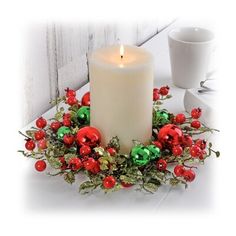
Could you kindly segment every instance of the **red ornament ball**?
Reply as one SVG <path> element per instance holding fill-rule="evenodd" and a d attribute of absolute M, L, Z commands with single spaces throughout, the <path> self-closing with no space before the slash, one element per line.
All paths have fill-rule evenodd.
<path fill-rule="evenodd" d="M 175 165 L 174 172 L 177 177 L 179 177 L 183 176 L 183 174 L 185 170 L 184 166 L 182 165 L 177 165 L 176 167 Z"/>
<path fill-rule="evenodd" d="M 25 144 L 25 148 L 30 151 L 32 151 L 35 147 L 36 146 L 34 141 L 32 139 L 28 139 Z"/>
<path fill-rule="evenodd" d="M 200 121 L 196 120 L 195 120 L 191 122 L 191 127 L 196 128 L 194 129 L 198 129 L 202 126 L 201 125 Z"/>
<path fill-rule="evenodd" d="M 192 118 L 197 119 L 201 117 L 202 111 L 200 108 L 194 108 L 193 110 L 192 108 L 191 114 Z"/>
<path fill-rule="evenodd" d="M 175 122 L 179 124 L 183 124 L 186 120 L 186 118 L 184 114 L 180 113 L 181 114 L 177 114 L 175 117 Z"/>
<path fill-rule="evenodd" d="M 76 171 L 82 168 L 83 166 L 83 164 L 81 160 L 77 157 L 74 157 L 70 159 L 69 162 L 69 168 L 74 171 Z"/>
<path fill-rule="evenodd" d="M 99 131 L 95 128 L 90 126 L 85 126 L 78 131 L 76 135 L 76 141 L 78 145 L 86 145 L 92 147 L 94 147 L 100 144 L 101 140 L 101 135 Z"/>
<path fill-rule="evenodd" d="M 68 145 L 72 145 L 73 144 L 75 139 L 73 135 L 71 134 L 65 134 L 63 138 L 63 142 Z"/>
<path fill-rule="evenodd" d="M 46 165 L 47 166 L 45 161 L 43 160 L 39 160 L 37 161 L 36 161 L 35 165 L 35 169 L 40 172 L 44 171 L 46 169 Z"/>
<path fill-rule="evenodd" d="M 172 124 L 168 124 L 164 126 L 159 130 L 158 136 L 158 140 L 162 143 L 163 146 L 167 146 L 172 147 L 176 145 L 179 145 L 182 141 L 183 137 L 183 133 L 181 129 L 177 126 Z"/>
<path fill-rule="evenodd" d="M 90 106 L 90 92 L 88 92 L 84 94 L 81 101 L 82 106 Z"/>
<path fill-rule="evenodd" d="M 183 174 L 184 179 L 188 182 L 192 182 L 195 178 L 195 172 L 193 170 L 189 169 L 190 170 L 185 170 Z"/>
<path fill-rule="evenodd" d="M 184 146 L 189 147 L 191 147 L 193 143 L 192 137 L 189 135 L 184 135 L 183 140 L 183 142 Z"/>
<path fill-rule="evenodd" d="M 112 176 L 108 176 L 104 178 L 103 183 L 104 188 L 109 189 L 113 188 L 115 186 L 116 182 L 115 178 Z"/>
<path fill-rule="evenodd" d="M 43 139 L 39 140 L 37 145 L 39 149 L 46 149 L 47 147 L 47 140 L 46 139 Z"/>
<path fill-rule="evenodd" d="M 153 91 L 153 101 L 155 101 L 159 100 L 160 96 L 159 93 L 159 89 L 158 88 L 154 88 Z"/>
<path fill-rule="evenodd" d="M 61 127 L 61 122 L 57 121 L 55 121 L 50 124 L 51 129 L 55 132 Z"/>
<path fill-rule="evenodd" d="M 89 146 L 85 145 L 83 145 L 80 149 L 79 151 L 81 156 L 85 156 L 90 154 L 91 152 L 91 148 Z"/>
<path fill-rule="evenodd" d="M 174 156 L 178 156 L 182 155 L 183 151 L 183 148 L 179 145 L 177 145 L 172 148 L 172 152 Z"/>
<path fill-rule="evenodd" d="M 39 128 L 44 128 L 47 124 L 46 118 L 45 120 L 43 117 L 41 117 L 37 119 L 36 122 L 36 126 Z"/>
<path fill-rule="evenodd" d="M 162 96 L 166 96 L 169 92 L 169 87 L 168 86 L 164 86 L 160 88 L 159 92 Z"/>
<path fill-rule="evenodd" d="M 34 135 L 35 139 L 38 140 L 43 139 L 45 136 L 45 131 L 41 130 L 39 130 L 35 132 Z"/>
<path fill-rule="evenodd" d="M 159 171 L 165 171 L 167 167 L 167 163 L 166 160 L 162 159 L 161 159 L 157 161 L 156 166 Z"/>

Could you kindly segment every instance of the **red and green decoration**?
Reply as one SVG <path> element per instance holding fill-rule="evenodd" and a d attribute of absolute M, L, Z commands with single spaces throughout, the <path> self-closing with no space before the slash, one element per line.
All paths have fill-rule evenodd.
<path fill-rule="evenodd" d="M 160 108 L 162 101 L 170 98 L 168 86 L 164 86 L 159 89 L 154 87 L 153 94 L 153 134 L 149 144 L 145 145 L 138 141 L 134 141 L 134 145 L 129 154 L 123 154 L 119 152 L 120 148 L 118 137 L 114 137 L 105 147 L 101 145 L 101 134 L 97 128 L 89 126 L 90 120 L 90 93 L 88 92 L 83 96 L 81 101 L 77 100 L 75 91 L 71 89 L 66 89 L 66 95 L 52 102 L 56 105 L 57 111 L 54 117 L 48 120 L 41 117 L 36 120 L 35 126 L 28 130 L 24 134 L 20 132 L 25 138 L 25 150 L 19 151 L 26 157 L 35 159 L 35 169 L 40 172 L 48 170 L 48 175 L 53 176 L 62 176 L 66 182 L 71 184 L 75 182 L 77 177 L 80 172 L 87 176 L 87 181 L 80 183 L 79 191 L 82 193 L 87 193 L 99 188 L 107 192 L 123 189 L 134 188 L 152 193 L 157 191 L 161 185 L 168 185 L 175 186 L 181 184 L 187 187 L 187 183 L 193 181 L 196 176 L 195 169 L 197 169 L 197 164 L 204 164 L 205 160 L 213 154 L 219 158 L 220 152 L 212 150 L 212 144 L 203 139 L 201 135 L 207 132 L 212 132 L 217 130 L 207 127 L 198 120 L 201 116 L 202 112 L 201 108 L 194 108 L 191 113 L 191 117 L 186 117 L 183 113 L 175 115 L 164 109 Z M 68 104 L 62 106 L 63 103 Z"/>

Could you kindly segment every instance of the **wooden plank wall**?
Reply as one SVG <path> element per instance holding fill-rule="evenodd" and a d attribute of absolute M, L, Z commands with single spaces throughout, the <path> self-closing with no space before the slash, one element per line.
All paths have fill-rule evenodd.
<path fill-rule="evenodd" d="M 108 45 L 120 43 L 136 45 L 140 45 L 152 36 L 156 34 L 170 23 L 173 19 L 163 21 L 157 20 L 149 22 L 127 23 L 123 24 L 115 23 L 104 24 L 90 23 L 70 24 L 60 23 L 43 25 L 32 27 L 29 31 L 27 42 L 26 64 L 25 95 L 24 102 L 26 106 L 24 117 L 25 125 L 50 108 L 49 101 L 53 99 L 57 96 L 63 94 L 64 88 L 69 87 L 77 89 L 88 82 L 87 55 L 95 49 Z"/>

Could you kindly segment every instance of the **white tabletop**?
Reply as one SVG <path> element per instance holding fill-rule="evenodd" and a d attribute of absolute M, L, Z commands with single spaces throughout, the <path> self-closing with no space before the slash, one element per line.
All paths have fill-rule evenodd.
<path fill-rule="evenodd" d="M 182 186 L 172 188 L 168 186 L 163 186 L 154 194 L 147 194 L 135 191 L 131 188 L 122 190 L 114 193 L 105 195 L 102 191 L 87 195 L 80 195 L 78 192 L 78 182 L 70 185 L 64 182 L 63 178 L 59 176 L 55 177 L 50 177 L 43 173 L 36 172 L 33 167 L 34 163 L 32 160 L 28 160 L 29 166 L 25 175 L 25 182 L 26 186 L 25 191 L 25 207 L 31 210 L 38 210 L 46 211 L 51 209 L 56 210 L 73 210 L 77 211 L 81 209 L 86 209 L 86 211 L 93 210 L 115 209 L 119 211 L 130 209 L 135 210 L 146 210 L 154 212 L 159 210 L 181 208 L 182 210 L 200 208 L 205 209 L 212 206 L 212 168 L 213 160 L 208 160 L 204 166 L 200 166 L 197 172 L 197 176 L 194 182 L 190 184 L 186 191 Z M 185 91 L 174 86 L 171 81 L 170 64 L 169 60 L 167 35 L 169 30 L 180 25 L 180 23 L 176 22 L 141 46 L 148 50 L 154 55 L 155 61 L 155 86 L 159 87 L 163 85 L 169 85 L 171 89 L 172 99 L 165 101 L 163 107 L 174 113 L 184 112 L 183 97 Z M 79 98 L 90 88 L 88 84 L 76 92 Z M 51 118 L 55 111 L 55 107 L 42 115 L 46 118 Z M 23 129 L 23 131 L 32 126 L 35 123 L 33 122 Z"/>

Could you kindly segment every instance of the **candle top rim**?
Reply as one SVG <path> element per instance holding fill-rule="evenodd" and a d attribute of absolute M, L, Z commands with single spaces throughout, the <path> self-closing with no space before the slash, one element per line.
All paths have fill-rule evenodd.
<path fill-rule="evenodd" d="M 119 68 L 126 68 L 140 66 L 152 63 L 153 59 L 153 57 L 151 53 L 146 50 L 146 49 L 135 46 L 127 45 L 123 45 L 124 49 L 124 53 L 122 58 L 120 52 L 120 46 L 122 45 L 113 45 L 106 47 L 100 48 L 91 53 L 89 57 L 89 60 L 90 64 L 91 62 L 106 66 L 109 66 Z"/>

